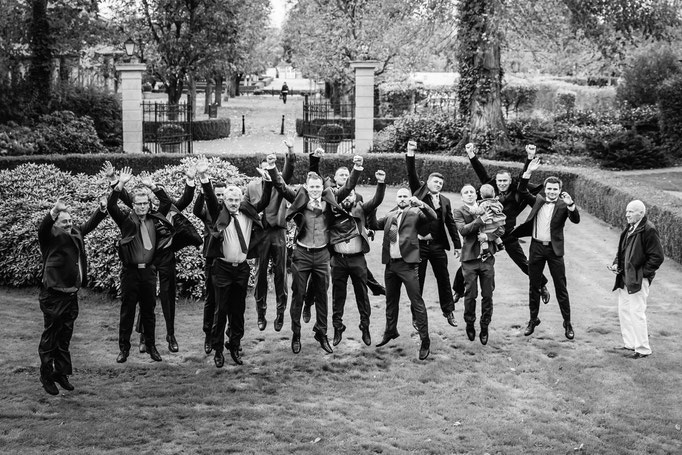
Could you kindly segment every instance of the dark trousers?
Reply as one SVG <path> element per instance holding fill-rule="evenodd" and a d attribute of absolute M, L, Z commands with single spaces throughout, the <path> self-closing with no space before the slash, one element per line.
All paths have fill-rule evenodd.
<path fill-rule="evenodd" d="M 203 319 L 203 331 L 207 336 L 211 336 L 214 324 L 216 306 L 215 305 L 215 294 L 213 286 L 212 271 L 212 265 L 215 258 L 206 258 L 205 267 L 205 278 L 206 296 L 204 304 Z"/>
<path fill-rule="evenodd" d="M 532 321 L 537 318 L 539 313 L 540 293 L 540 288 L 542 285 L 542 275 L 546 263 L 548 265 L 554 284 L 556 296 L 560 309 L 564 321 L 570 322 L 570 305 L 565 272 L 564 258 L 555 254 L 551 244 L 545 245 L 536 241 L 531 241 L 529 253 L 529 274 L 530 278 L 529 293 L 529 301 L 530 317 Z"/>
<path fill-rule="evenodd" d="M 168 248 L 158 251 L 154 262 L 157 270 L 159 282 L 159 297 L 166 326 L 166 331 L 167 335 L 174 335 L 174 326 L 176 303 L 176 261 L 175 254 L 171 248 Z M 144 334 L 144 330 L 142 326 L 140 316 L 138 315 L 136 326 L 136 331 L 140 333 Z"/>
<path fill-rule="evenodd" d="M 423 291 L 427 266 L 427 262 L 431 263 L 432 268 L 437 284 L 439 298 L 441 309 L 444 314 L 448 314 L 454 311 L 454 304 L 449 277 L 447 252 L 442 245 L 431 241 L 420 241 L 420 256 L 421 260 L 418 267 L 419 279 L 419 285 L 420 295 Z"/>
<path fill-rule="evenodd" d="M 476 320 L 476 300 L 478 296 L 478 283 L 480 280 L 481 290 L 481 315 L 480 322 L 481 326 L 487 326 L 490 324 L 493 312 L 493 293 L 495 285 L 494 278 L 495 276 L 494 271 L 495 257 L 493 256 L 484 261 L 479 258 L 474 260 L 462 262 L 462 270 L 465 283 L 464 302 L 464 319 L 467 324 L 473 324 Z"/>
<path fill-rule="evenodd" d="M 119 333 L 119 348 L 123 351 L 130 351 L 130 339 L 133 329 L 136 307 L 139 301 L 140 309 L 140 324 L 145 337 L 145 346 L 150 347 L 155 344 L 155 315 L 154 311 L 156 303 L 156 269 L 152 266 L 143 269 L 129 268 L 124 265 L 121 274 L 121 303 Z"/>
<path fill-rule="evenodd" d="M 72 375 L 72 364 L 69 349 L 74 327 L 74 323 L 78 316 L 79 312 L 77 293 L 68 294 L 41 287 L 39 298 L 40 309 L 43 313 L 44 321 L 44 328 L 39 345 L 39 355 L 41 363 L 40 370 L 41 377 L 45 379 L 51 379 L 52 375 Z"/>
<path fill-rule="evenodd" d="M 259 253 L 256 271 L 254 297 L 256 301 L 256 308 L 258 316 L 265 316 L 267 308 L 268 280 L 268 267 L 270 259 L 272 259 L 274 275 L 274 281 L 277 305 L 276 310 L 278 314 L 285 311 L 287 303 L 287 282 L 286 259 L 287 252 L 286 243 L 286 228 L 270 228 L 265 231 L 265 235 L 262 240 L 258 253 Z"/>
<path fill-rule="evenodd" d="M 347 257 L 332 255 L 331 262 L 332 292 L 332 321 L 334 328 L 340 330 L 345 329 L 343 322 L 344 309 L 347 293 L 347 286 L 348 278 L 351 278 L 360 317 L 360 326 L 368 328 L 371 311 L 368 293 L 367 280 L 367 266 L 365 255 L 361 253 L 357 256 Z"/>
<path fill-rule="evenodd" d="M 315 291 L 314 297 L 316 314 L 316 322 L 313 330 L 326 336 L 327 330 L 327 318 L 328 306 L 327 291 L 329 286 L 330 264 L 330 254 L 327 248 L 312 252 L 298 246 L 294 252 L 291 265 L 292 279 L 292 300 L 290 312 L 292 323 L 292 330 L 295 335 L 300 335 L 301 327 L 301 315 L 308 281 L 310 277 L 312 287 Z"/>
<path fill-rule="evenodd" d="M 370 291 L 375 295 L 386 295 L 386 290 L 384 286 L 376 280 L 371 271 L 367 268 L 367 279 L 366 283 L 369 291 Z M 314 298 L 315 294 L 315 290 L 313 286 L 311 286 L 310 279 L 307 287 L 304 304 L 310 308 L 315 302 Z"/>
<path fill-rule="evenodd" d="M 401 285 L 404 284 L 409 299 L 413 322 L 417 329 L 421 339 L 425 339 L 429 337 L 428 332 L 428 319 L 425 304 L 419 288 L 419 281 L 418 264 L 405 263 L 402 259 L 397 260 L 392 260 L 386 265 L 385 274 L 386 296 L 386 334 L 393 334 L 397 333 L 397 324 L 398 320 Z"/>
<path fill-rule="evenodd" d="M 244 325 L 245 303 L 250 272 L 250 267 L 246 261 L 235 266 L 217 258 L 212 265 L 212 277 L 215 302 L 216 307 L 212 332 L 212 344 L 215 352 L 223 352 L 225 324 L 229 323 L 230 328 L 229 343 L 235 348 L 239 347 L 244 333 Z"/>

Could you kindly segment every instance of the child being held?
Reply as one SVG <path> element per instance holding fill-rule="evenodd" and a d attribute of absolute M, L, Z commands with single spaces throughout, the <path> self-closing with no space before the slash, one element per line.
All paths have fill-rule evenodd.
<path fill-rule="evenodd" d="M 472 214 L 481 215 L 487 212 L 491 217 L 480 230 L 479 232 L 488 235 L 494 235 L 495 231 L 500 227 L 505 227 L 506 216 L 503 212 L 503 205 L 495 195 L 494 187 L 488 184 L 483 184 L 480 189 L 481 200 L 478 203 L 478 209 L 471 212 Z M 492 256 L 493 252 L 491 252 L 488 241 L 481 241 L 481 259 L 484 261 Z M 493 239 L 498 250 L 503 250 L 504 246 L 501 237 L 495 235 Z"/>

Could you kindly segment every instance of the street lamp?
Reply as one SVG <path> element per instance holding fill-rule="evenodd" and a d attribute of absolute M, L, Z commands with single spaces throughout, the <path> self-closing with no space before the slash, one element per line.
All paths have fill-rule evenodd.
<path fill-rule="evenodd" d="M 133 56 L 135 53 L 136 48 L 136 44 L 134 40 L 132 38 L 128 37 L 128 38 L 124 43 L 125 50 L 126 54 L 129 58 Z"/>

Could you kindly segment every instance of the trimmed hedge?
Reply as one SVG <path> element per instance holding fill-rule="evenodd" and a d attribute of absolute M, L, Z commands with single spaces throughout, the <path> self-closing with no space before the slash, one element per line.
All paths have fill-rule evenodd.
<path fill-rule="evenodd" d="M 320 128 L 326 124 L 341 124 L 345 131 L 354 131 L 354 119 L 335 119 L 331 118 L 327 120 L 321 119 L 314 120 L 311 124 L 310 131 L 306 134 L 311 135 L 317 135 Z M 396 122 L 397 118 L 374 118 L 373 130 L 376 132 L 380 131 Z M 295 121 L 295 128 L 297 136 L 303 136 L 303 119 L 297 118 Z"/>

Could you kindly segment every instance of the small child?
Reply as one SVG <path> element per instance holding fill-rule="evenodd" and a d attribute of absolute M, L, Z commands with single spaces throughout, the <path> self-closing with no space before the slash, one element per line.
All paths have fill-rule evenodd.
<path fill-rule="evenodd" d="M 485 227 L 478 232 L 485 234 L 492 234 L 501 226 L 505 226 L 506 216 L 503 212 L 503 206 L 495 195 L 494 188 L 488 184 L 483 184 L 480 189 L 480 194 L 482 199 L 478 202 L 478 210 L 472 213 L 477 215 L 481 215 L 487 212 L 492 218 L 485 222 Z M 488 240 L 481 242 L 481 259 L 485 261 L 494 254 L 490 250 Z M 501 238 L 498 236 L 493 238 L 498 250 L 504 250 L 504 245 Z"/>

